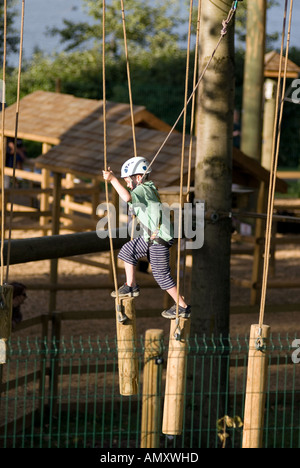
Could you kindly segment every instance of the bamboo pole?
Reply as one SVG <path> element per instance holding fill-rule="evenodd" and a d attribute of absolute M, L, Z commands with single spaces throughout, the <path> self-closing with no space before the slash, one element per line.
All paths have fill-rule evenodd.
<path fill-rule="evenodd" d="M 134 304 L 134 298 L 125 298 L 120 301 L 124 312 L 128 319 L 122 323 L 119 322 L 118 317 L 119 312 L 116 312 L 116 319 L 118 350 L 119 380 L 120 394 L 126 396 L 133 395 L 138 393 L 138 361 L 136 347 L 137 343 L 136 334 L 136 316 Z"/>
<path fill-rule="evenodd" d="M 259 325 L 251 325 L 248 361 L 248 366 L 244 420 L 243 443 L 243 448 L 261 448 L 262 444 L 264 420 L 267 375 L 268 361 L 268 345 L 270 334 L 270 326 L 263 325 L 261 334 L 264 345 L 263 349 L 257 349 L 257 341 Z"/>
<path fill-rule="evenodd" d="M 167 367 L 166 382 L 162 433 L 170 435 L 180 435 L 182 431 L 185 393 L 186 367 L 186 360 L 188 344 L 188 339 L 190 331 L 190 320 L 179 318 L 179 326 L 181 333 L 181 338 L 179 341 L 174 337 L 177 330 L 177 325 L 175 320 L 171 320 L 169 346 Z"/>
<path fill-rule="evenodd" d="M 160 410 L 161 396 L 162 362 L 162 348 L 163 330 L 157 329 L 148 329 L 145 334 L 144 370 L 143 375 L 143 389 L 142 410 L 141 433 L 141 448 L 159 448 L 160 423 L 161 412 Z"/>

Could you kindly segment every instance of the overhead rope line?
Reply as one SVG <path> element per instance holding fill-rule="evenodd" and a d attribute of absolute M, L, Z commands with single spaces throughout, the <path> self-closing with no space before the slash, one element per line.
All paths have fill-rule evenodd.
<path fill-rule="evenodd" d="M 215 55 L 222 40 L 227 33 L 228 29 L 228 26 L 232 20 L 237 10 L 238 0 L 234 0 L 232 4 L 231 8 L 226 19 L 222 21 L 222 28 L 219 39 L 210 57 L 199 78 L 191 94 L 187 100 L 185 105 L 178 117 L 173 126 L 170 130 L 165 139 L 154 156 L 152 160 L 149 165 L 148 170 L 152 166 L 170 137 L 184 113 L 187 107 L 191 101 L 199 86 L 203 78 Z"/>
<path fill-rule="evenodd" d="M 15 122 L 14 147 L 13 165 L 12 188 L 13 190 L 10 203 L 9 226 L 8 242 L 7 259 L 6 279 L 6 283 L 8 283 L 9 275 L 9 271 L 11 248 L 12 219 L 13 215 L 14 197 L 15 182 L 16 160 L 17 144 L 18 128 L 20 105 L 20 94 L 21 76 L 22 62 L 23 46 L 24 28 L 25 6 L 25 0 L 22 0 L 21 25 L 20 39 L 19 58 L 17 89 L 16 113 Z"/>
<path fill-rule="evenodd" d="M 265 242 L 264 258 L 262 282 L 261 300 L 260 304 L 259 323 L 257 345 L 258 349 L 263 346 L 262 339 L 262 327 L 264 322 L 264 318 L 267 284 L 269 264 L 271 237 L 273 212 L 274 208 L 274 202 L 279 150 L 279 146 L 280 142 L 284 99 L 286 85 L 287 69 L 290 39 L 291 25 L 292 16 L 293 0 L 291 0 L 289 14 L 289 20 L 284 70 L 283 75 L 283 88 L 281 94 L 281 81 L 283 57 L 284 41 L 285 37 L 288 0 L 285 0 L 285 4 L 283 24 L 281 47 L 277 91 L 275 116 L 272 146 L 272 152 L 268 200 Z"/>

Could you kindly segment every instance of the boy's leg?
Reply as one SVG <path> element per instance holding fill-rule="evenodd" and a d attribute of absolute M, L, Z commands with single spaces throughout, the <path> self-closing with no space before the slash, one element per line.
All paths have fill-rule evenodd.
<path fill-rule="evenodd" d="M 175 303 L 177 303 L 177 294 L 178 294 L 177 290 L 177 286 L 175 286 L 171 288 L 167 290 L 166 290 L 170 296 L 171 296 Z M 179 295 L 179 300 L 178 302 L 181 307 L 185 308 L 188 306 L 181 295 Z"/>
<path fill-rule="evenodd" d="M 126 282 L 128 286 L 136 286 L 136 281 L 135 274 L 136 268 L 134 265 L 124 262 L 125 271 L 126 277 Z"/>
<path fill-rule="evenodd" d="M 141 238 L 137 238 L 130 241 L 123 246 L 119 253 L 118 258 L 124 261 L 125 270 L 126 278 L 126 283 L 119 288 L 119 293 L 120 297 L 135 297 L 139 295 L 139 288 L 136 284 L 136 280 L 135 276 L 136 266 L 139 258 L 147 255 L 148 247 L 147 243 Z M 116 291 L 111 292 L 112 297 L 116 297 Z"/>

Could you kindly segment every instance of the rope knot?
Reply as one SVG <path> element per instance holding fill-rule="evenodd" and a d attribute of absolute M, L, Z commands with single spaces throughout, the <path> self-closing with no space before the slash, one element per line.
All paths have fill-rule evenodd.
<path fill-rule="evenodd" d="M 222 28 L 221 32 L 221 36 L 225 36 L 227 34 L 227 30 L 228 22 L 227 20 L 223 20 L 222 23 L 223 28 Z"/>

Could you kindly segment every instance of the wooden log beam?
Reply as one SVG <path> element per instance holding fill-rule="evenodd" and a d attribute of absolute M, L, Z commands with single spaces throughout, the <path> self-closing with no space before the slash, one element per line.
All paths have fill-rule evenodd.
<path fill-rule="evenodd" d="M 11 245 L 10 264 L 17 264 L 48 259 L 52 259 L 99 252 L 110 251 L 109 238 L 102 239 L 98 237 L 96 231 L 92 232 L 87 232 L 62 235 L 57 235 L 23 239 L 11 239 Z M 116 239 L 113 239 L 115 249 L 119 249 L 129 239 L 128 234 L 126 238 L 119 238 L 119 230 L 116 230 Z M 4 242 L 4 263 L 6 266 L 7 258 L 8 241 Z"/>

